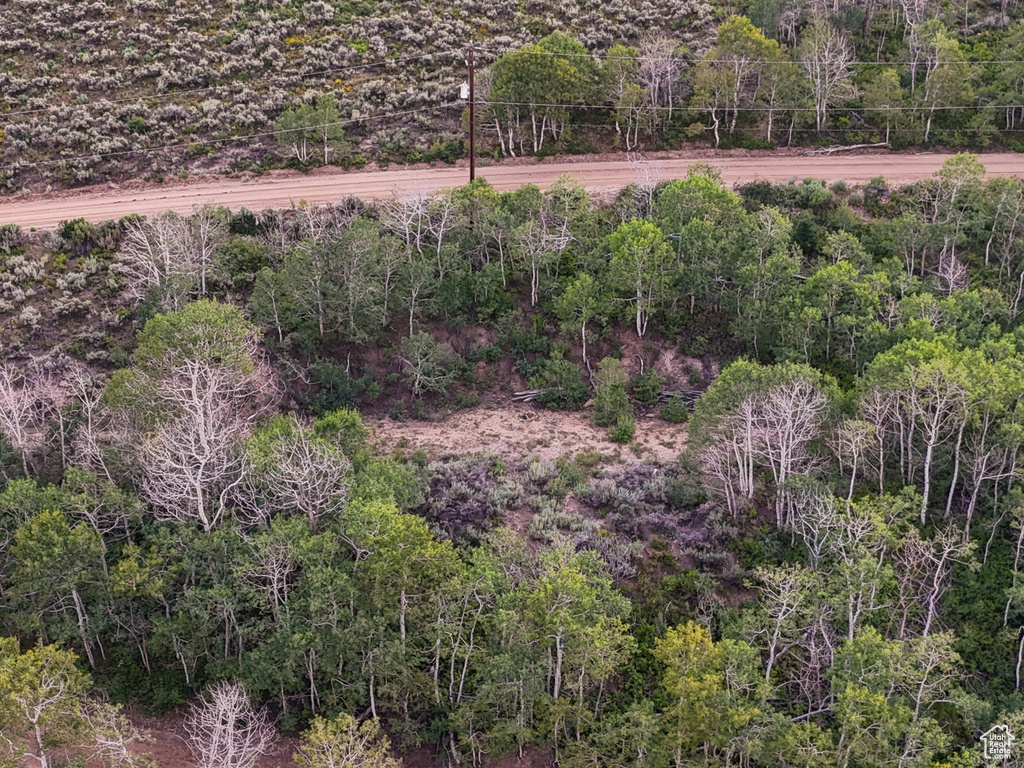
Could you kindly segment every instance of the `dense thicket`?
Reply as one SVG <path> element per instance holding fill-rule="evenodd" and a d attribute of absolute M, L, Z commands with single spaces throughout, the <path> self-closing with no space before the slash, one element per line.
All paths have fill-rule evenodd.
<path fill-rule="evenodd" d="M 67 670 L 70 650 L 109 697 L 160 710 L 193 701 L 192 721 L 231 705 L 258 737 L 266 715 L 288 729 L 311 727 L 307 751 L 365 748 L 384 761 L 376 721 L 396 740 L 470 763 L 537 745 L 572 765 L 968 766 L 980 759 L 978 736 L 993 724 L 1022 722 L 1020 569 L 1024 540 L 1020 461 L 1024 347 L 1018 322 L 1024 277 L 1024 191 L 1019 180 L 984 181 L 978 158 L 960 154 L 928 181 L 893 191 L 880 178 L 858 191 L 814 181 L 724 189 L 709 167 L 695 167 L 686 179 L 626 189 L 609 205 L 596 205 L 572 182 L 497 195 L 482 182 L 433 196 L 254 214 L 207 210 L 95 227 L 71 221 L 49 240 L 49 257 L 38 262 L 41 242 L 4 228 L 4 275 L 32 267 L 44 278 L 20 280 L 4 325 L 8 361 L 0 371 L 0 426 L 5 489 L 0 494 L 0 629 L 33 650 L 16 664 L 23 682 L 48 658 L 74 680 L 77 712 L 92 703 L 89 679 Z M 376 455 L 355 406 L 390 411 L 395 419 L 473 404 L 501 375 L 538 390 L 542 408 L 580 408 L 593 392 L 593 419 L 628 443 L 635 407 L 686 420 L 688 390 L 707 389 L 693 407 L 686 449 L 677 463 L 580 453 L 557 460 Z M 49 322 L 119 329 L 122 304 L 137 305 L 138 326 L 103 376 L 72 355 L 92 355 L 82 336 L 30 361 L 24 352 L 47 338 Z M 83 321 L 40 302 L 58 269 L 109 295 L 105 316 Z M 0 721 L 24 725 L 7 692 L 15 685 L 0 672 Z M 667 364 L 689 354 L 690 372 Z"/>
<path fill-rule="evenodd" d="M 466 52 L 473 47 L 477 66 L 481 151 L 494 157 L 607 148 L 661 149 L 694 140 L 720 146 L 764 147 L 841 142 L 1020 148 L 1022 43 L 1018 6 L 1012 2 L 908 0 L 883 6 L 871 0 L 845 4 L 759 0 L 734 6 L 687 0 L 655 0 L 651 2 L 489 3 L 461 0 L 449 12 L 426 6 L 311 0 L 174 0 L 116 0 L 84 3 L 8 0 L 0 17 L 0 151 L 0 183 L 8 190 L 203 171 L 257 171 L 287 163 L 304 169 L 314 165 L 427 160 L 452 162 L 467 151 L 458 84 L 465 79 Z"/>

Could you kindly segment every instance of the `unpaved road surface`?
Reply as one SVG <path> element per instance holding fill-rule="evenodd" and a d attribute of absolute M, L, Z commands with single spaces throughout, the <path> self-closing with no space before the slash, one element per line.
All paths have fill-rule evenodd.
<path fill-rule="evenodd" d="M 286 207 L 303 203 L 329 203 L 351 195 L 369 199 L 450 188 L 464 184 L 469 179 L 466 167 L 422 168 L 350 172 L 331 168 L 308 174 L 279 171 L 248 180 L 223 177 L 212 180 L 195 179 L 188 183 L 104 185 L 50 195 L 31 195 L 24 198 L 0 198 L 0 223 L 17 223 L 24 227 L 51 228 L 63 220 L 82 218 L 96 222 L 133 214 L 154 214 L 169 210 L 185 212 L 206 204 L 255 210 Z M 644 161 L 643 174 L 652 181 L 683 177 L 689 165 L 698 160 L 718 167 L 726 184 L 756 180 L 783 182 L 793 177 L 863 182 L 880 175 L 895 185 L 930 177 L 952 155 L 937 153 L 904 154 L 900 153 L 836 154 L 829 156 L 782 153 L 747 156 L 703 152 L 699 153 L 663 153 Z M 478 177 L 487 179 L 497 191 L 508 191 L 530 182 L 545 188 L 565 173 L 580 179 L 594 194 L 618 189 L 638 180 L 638 169 L 620 155 L 617 160 L 605 156 L 553 162 L 517 161 L 478 167 Z M 1024 175 L 1024 154 L 997 153 L 980 155 L 990 177 Z"/>

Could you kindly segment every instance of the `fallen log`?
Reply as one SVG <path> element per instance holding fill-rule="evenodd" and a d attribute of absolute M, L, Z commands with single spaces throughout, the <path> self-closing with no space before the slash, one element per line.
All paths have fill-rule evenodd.
<path fill-rule="evenodd" d="M 559 387 L 557 388 L 552 388 L 532 390 L 526 390 L 518 392 L 514 392 L 511 398 L 513 402 L 530 402 L 542 395 L 552 392 L 560 392 L 565 388 Z"/>
<path fill-rule="evenodd" d="M 880 143 L 848 145 L 840 145 L 829 147 L 819 148 L 811 152 L 812 155 L 829 155 L 838 152 L 869 148 L 892 148 L 888 142 L 878 142 Z"/>
<path fill-rule="evenodd" d="M 666 402 L 674 398 L 682 399 L 687 405 L 692 406 L 695 402 L 703 393 L 702 391 L 690 390 L 666 390 L 659 393 L 658 398 L 660 402 Z"/>

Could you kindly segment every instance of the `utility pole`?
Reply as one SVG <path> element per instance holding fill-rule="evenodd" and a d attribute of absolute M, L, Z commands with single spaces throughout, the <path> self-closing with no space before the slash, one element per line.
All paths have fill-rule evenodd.
<path fill-rule="evenodd" d="M 469 70 L 469 152 L 470 174 L 470 182 L 475 181 L 475 104 L 474 81 L 474 50 L 471 46 L 469 50 L 468 66 Z"/>

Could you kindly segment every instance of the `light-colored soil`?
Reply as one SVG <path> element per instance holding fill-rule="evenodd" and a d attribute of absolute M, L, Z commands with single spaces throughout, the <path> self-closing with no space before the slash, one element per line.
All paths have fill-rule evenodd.
<path fill-rule="evenodd" d="M 0 205 L 0 223 L 18 223 L 24 227 L 53 228 L 62 220 L 82 218 L 92 221 L 115 219 L 133 213 L 150 215 L 171 209 L 186 212 L 205 204 L 258 210 L 310 203 L 335 202 L 349 195 L 370 199 L 449 188 L 467 183 L 468 176 L 466 167 L 419 167 L 382 171 L 345 172 L 331 167 L 307 174 L 278 170 L 254 179 L 212 178 L 156 185 L 135 182 L 101 185 L 49 195 L 30 195 L 22 199 L 6 197 Z M 952 155 L 940 153 L 872 153 L 823 156 L 791 151 L 729 153 L 707 150 L 654 153 L 647 157 L 644 174 L 649 182 L 685 176 L 689 164 L 702 160 L 718 167 L 726 184 L 756 180 L 779 182 L 807 177 L 860 183 L 881 175 L 894 185 L 930 177 Z M 545 188 L 565 173 L 580 179 L 593 193 L 607 193 L 639 180 L 637 169 L 620 154 L 544 160 L 523 159 L 478 167 L 478 177 L 486 179 L 500 192 L 531 182 Z M 980 156 L 990 177 L 1024 175 L 1024 154 L 994 153 Z"/>
<path fill-rule="evenodd" d="M 156 717 L 143 715 L 133 711 L 129 716 L 135 726 L 149 736 L 149 741 L 137 745 L 133 750 L 148 757 L 156 768 L 190 768 L 195 765 L 186 740 L 186 732 L 183 724 L 184 716 L 180 711 Z M 298 739 L 292 735 L 284 735 L 276 743 L 270 753 L 259 758 L 255 768 L 296 768 L 292 757 L 298 746 Z"/>
<path fill-rule="evenodd" d="M 149 735 L 150 741 L 137 745 L 134 751 L 147 757 L 152 761 L 154 768 L 191 768 L 195 765 L 185 740 L 182 714 L 177 712 L 155 717 L 132 713 L 130 717 L 134 724 Z M 298 749 L 299 741 L 295 735 L 288 734 L 281 737 L 270 754 L 262 756 L 257 762 L 255 768 L 296 768 L 293 756 Z M 490 768 L 550 768 L 552 761 L 550 754 L 538 749 L 527 749 L 521 759 L 515 754 L 484 762 Z M 420 747 L 400 755 L 394 748 L 391 753 L 407 768 L 440 768 L 445 762 L 436 759 L 428 747 Z"/>
<path fill-rule="evenodd" d="M 507 460 L 516 461 L 535 456 L 543 460 L 574 456 L 584 451 L 601 453 L 603 463 L 631 463 L 651 454 L 665 462 L 676 460 L 685 443 L 686 429 L 684 425 L 671 424 L 653 416 L 637 416 L 635 442 L 627 447 L 607 440 L 607 430 L 593 426 L 589 411 L 571 413 L 549 411 L 530 405 L 482 406 L 457 412 L 438 422 L 409 421 L 398 422 L 386 417 L 366 420 L 377 446 L 385 452 L 400 450 L 407 455 L 421 448 L 431 459 L 477 453 L 493 453 Z"/>

